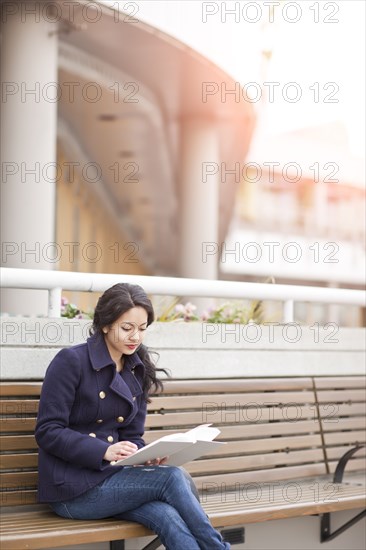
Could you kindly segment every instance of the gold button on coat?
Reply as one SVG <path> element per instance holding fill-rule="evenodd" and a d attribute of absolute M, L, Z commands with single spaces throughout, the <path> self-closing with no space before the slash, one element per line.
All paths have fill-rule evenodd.
<path fill-rule="evenodd" d="M 120 423 L 124 422 L 124 417 L 122 416 L 118 416 L 117 419 L 118 422 Z"/>
<path fill-rule="evenodd" d="M 95 438 L 96 436 L 96 434 L 94 433 L 89 433 L 89 437 L 90 436 Z"/>
<path fill-rule="evenodd" d="M 108 436 L 107 438 L 108 442 L 111 442 L 112 444 L 113 440 L 113 436 Z"/>
<path fill-rule="evenodd" d="M 103 399 L 107 396 L 106 395 L 104 391 L 100 391 L 99 393 L 99 397 L 102 399 Z"/>
<path fill-rule="evenodd" d="M 136 399 L 135 395 L 133 398 L 133 401 L 137 400 Z"/>
<path fill-rule="evenodd" d="M 101 423 L 103 423 L 103 419 L 98 419 L 96 422 L 100 424 Z"/>

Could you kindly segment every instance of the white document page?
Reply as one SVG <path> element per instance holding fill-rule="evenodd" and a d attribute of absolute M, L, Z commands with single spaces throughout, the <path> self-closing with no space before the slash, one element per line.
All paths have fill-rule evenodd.
<path fill-rule="evenodd" d="M 226 444 L 225 442 L 207 441 L 197 441 L 197 442 L 179 451 L 174 454 L 170 455 L 166 463 L 168 465 L 176 466 L 180 466 L 186 463 L 202 456 L 206 454 L 210 454 L 214 451 L 219 447 Z"/>
<path fill-rule="evenodd" d="M 142 448 L 132 455 L 126 458 L 111 462 L 111 465 L 141 465 L 148 461 L 158 458 L 169 457 L 167 464 L 172 465 L 181 465 L 202 455 L 210 452 L 225 443 L 211 441 L 221 432 L 216 428 L 211 428 L 209 424 L 205 424 L 183 433 L 172 434 L 164 436 L 158 440 L 149 444 Z"/>

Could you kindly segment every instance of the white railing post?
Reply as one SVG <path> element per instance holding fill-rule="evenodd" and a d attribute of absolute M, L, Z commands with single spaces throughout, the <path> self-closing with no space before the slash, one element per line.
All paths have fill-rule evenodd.
<path fill-rule="evenodd" d="M 283 306 L 283 323 L 292 323 L 294 320 L 294 301 L 292 300 L 285 300 Z"/>
<path fill-rule="evenodd" d="M 61 317 L 61 307 L 62 289 L 61 287 L 57 287 L 49 290 L 48 301 L 48 317 Z"/>

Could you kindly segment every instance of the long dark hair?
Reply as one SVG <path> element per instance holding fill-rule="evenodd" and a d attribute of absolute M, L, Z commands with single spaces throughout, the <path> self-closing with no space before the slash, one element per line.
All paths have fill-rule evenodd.
<path fill-rule="evenodd" d="M 147 312 L 147 325 L 153 324 L 154 318 L 154 312 L 152 304 L 150 300 L 141 286 L 135 284 L 123 283 L 118 283 L 105 291 L 98 301 L 95 309 L 93 323 L 89 334 L 103 338 L 102 328 L 112 324 L 122 315 L 129 310 L 135 307 L 141 307 Z M 168 373 L 164 368 L 157 368 L 151 357 L 152 354 L 145 345 L 141 344 L 137 351 L 138 355 L 145 366 L 145 374 L 143 382 L 143 388 L 145 399 L 150 402 L 148 395 L 164 388 L 161 380 L 157 378 L 157 372 Z"/>

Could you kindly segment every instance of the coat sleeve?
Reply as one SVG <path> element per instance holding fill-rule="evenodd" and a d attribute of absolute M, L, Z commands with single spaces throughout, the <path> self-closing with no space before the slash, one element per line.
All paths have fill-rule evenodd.
<path fill-rule="evenodd" d="M 110 443 L 108 443 L 81 433 L 69 427 L 70 413 L 76 398 L 77 388 L 80 382 L 81 374 L 80 358 L 73 348 L 60 350 L 48 367 L 43 384 L 35 433 L 36 440 L 39 446 L 48 453 L 58 457 L 65 461 L 96 470 L 102 470 L 110 463 L 102 459 Z"/>

